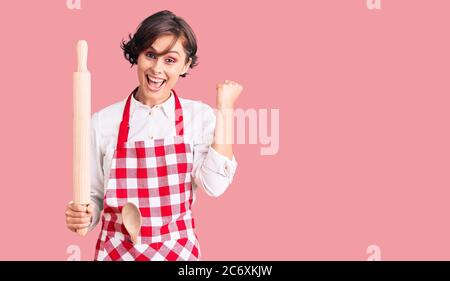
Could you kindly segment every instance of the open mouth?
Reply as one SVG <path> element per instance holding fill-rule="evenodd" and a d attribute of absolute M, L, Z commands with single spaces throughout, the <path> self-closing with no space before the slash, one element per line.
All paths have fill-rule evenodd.
<path fill-rule="evenodd" d="M 157 78 L 150 76 L 147 73 L 146 77 L 148 85 L 148 88 L 152 91 L 159 91 L 166 81 L 165 79 Z"/>

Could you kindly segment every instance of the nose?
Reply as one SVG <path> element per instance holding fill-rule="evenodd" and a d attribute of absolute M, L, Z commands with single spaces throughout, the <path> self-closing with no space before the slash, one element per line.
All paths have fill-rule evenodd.
<path fill-rule="evenodd" d="M 162 73 L 163 69 L 163 63 L 162 59 L 158 58 L 154 60 L 154 63 L 152 67 L 152 71 L 156 74 L 158 74 Z"/>

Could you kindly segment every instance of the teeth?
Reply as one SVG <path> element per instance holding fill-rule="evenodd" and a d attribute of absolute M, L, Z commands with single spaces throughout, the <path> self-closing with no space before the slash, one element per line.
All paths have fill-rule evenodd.
<path fill-rule="evenodd" d="M 147 78 L 151 81 L 155 83 L 160 83 L 166 80 L 162 79 L 156 79 L 148 75 L 147 74 Z"/>

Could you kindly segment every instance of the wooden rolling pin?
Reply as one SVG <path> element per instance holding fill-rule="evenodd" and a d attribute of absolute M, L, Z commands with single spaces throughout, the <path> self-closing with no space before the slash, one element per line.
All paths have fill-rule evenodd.
<path fill-rule="evenodd" d="M 88 47 L 87 42 L 83 40 L 79 40 L 76 47 L 77 55 L 77 70 L 73 76 L 73 165 L 73 202 L 79 204 L 85 205 L 87 207 L 90 202 L 90 131 L 91 109 L 91 75 L 87 68 L 87 57 Z M 77 230 L 77 233 L 83 236 L 86 235 L 88 228 Z"/>

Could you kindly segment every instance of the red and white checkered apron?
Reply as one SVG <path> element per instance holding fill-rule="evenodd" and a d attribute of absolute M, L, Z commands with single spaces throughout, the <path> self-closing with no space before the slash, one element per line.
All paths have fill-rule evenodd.
<path fill-rule="evenodd" d="M 176 136 L 160 139 L 128 142 L 130 101 L 137 88 L 128 97 L 124 110 L 122 121 L 120 125 L 117 145 L 112 162 L 110 175 L 104 198 L 104 213 L 102 217 L 102 229 L 96 245 L 95 260 L 166 260 L 170 261 L 183 260 L 199 260 L 200 250 L 197 237 L 194 231 L 194 220 L 191 215 L 191 206 L 193 198 L 193 193 L 190 174 L 193 166 L 193 154 L 190 144 L 184 142 L 183 133 L 183 117 L 181 105 L 176 93 L 172 90 L 175 101 L 175 118 Z M 127 202 L 132 202 L 139 208 L 142 218 L 142 223 L 139 235 L 141 243 L 133 245 L 131 238 L 122 222 L 121 210 Z"/>

